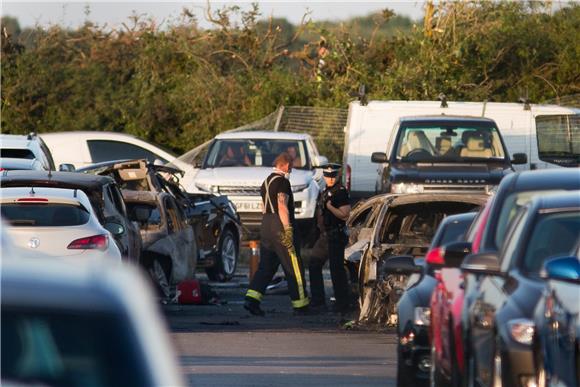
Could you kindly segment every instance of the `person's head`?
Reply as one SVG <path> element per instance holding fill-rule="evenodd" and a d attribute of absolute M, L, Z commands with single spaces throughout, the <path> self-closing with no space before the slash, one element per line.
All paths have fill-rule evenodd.
<path fill-rule="evenodd" d="M 233 147 L 230 145 L 228 145 L 226 151 L 226 157 L 229 159 L 233 159 L 235 155 Z"/>
<path fill-rule="evenodd" d="M 282 152 L 282 153 L 278 155 L 274 161 L 274 167 L 281 171 L 285 173 L 291 173 L 292 168 L 293 158 L 286 152 Z"/>
<path fill-rule="evenodd" d="M 287 148 L 286 152 L 293 158 L 291 159 L 296 159 L 297 155 L 297 151 L 295 146 L 291 145 L 290 144 Z"/>
<path fill-rule="evenodd" d="M 340 165 L 330 164 L 323 169 L 323 174 L 325 182 L 327 187 L 332 187 L 337 183 L 340 176 Z"/>

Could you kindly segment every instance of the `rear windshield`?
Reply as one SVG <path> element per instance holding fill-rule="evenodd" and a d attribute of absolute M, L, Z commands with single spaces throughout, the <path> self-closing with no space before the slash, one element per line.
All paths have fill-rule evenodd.
<path fill-rule="evenodd" d="M 150 385 L 144 370 L 142 357 L 136 345 L 134 335 L 120 315 L 91 312 L 61 312 L 2 307 L 1 351 L 3 355 L 1 359 L 1 376 L 3 384 L 9 381 L 22 383 L 27 385 L 60 386 L 112 386 L 117 387 Z"/>
<path fill-rule="evenodd" d="M 79 205 L 75 205 L 55 203 L 3 203 L 1 207 L 1 212 L 2 218 L 14 226 L 35 227 L 53 227 L 74 226 L 86 224 L 89 220 L 90 216 L 89 212 L 83 207 Z"/>
<path fill-rule="evenodd" d="M 490 123 L 451 123 L 434 121 L 432 122 L 404 123 L 398 133 L 396 158 L 402 161 L 425 162 L 471 161 L 495 159 L 505 159 L 505 152 L 499 134 L 495 126 Z"/>
<path fill-rule="evenodd" d="M 28 149 L 17 149 L 3 148 L 1 149 L 0 150 L 0 157 L 5 158 L 10 158 L 31 159 L 35 159 L 35 157 L 33 153 Z"/>
<path fill-rule="evenodd" d="M 536 125 L 538 149 L 538 153 L 540 160 L 558 165 L 570 167 L 578 166 L 580 163 L 580 115 L 558 115 L 540 116 L 536 117 Z"/>

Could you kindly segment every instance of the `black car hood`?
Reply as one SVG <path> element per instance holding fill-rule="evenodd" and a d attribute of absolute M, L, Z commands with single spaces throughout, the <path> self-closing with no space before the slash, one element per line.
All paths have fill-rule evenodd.
<path fill-rule="evenodd" d="M 502 161 L 500 162 L 485 162 L 457 163 L 422 163 L 394 162 L 391 167 L 391 175 L 392 183 L 407 182 L 412 182 L 422 184 L 484 184 L 497 185 L 506 174 L 512 172 L 510 165 Z"/>

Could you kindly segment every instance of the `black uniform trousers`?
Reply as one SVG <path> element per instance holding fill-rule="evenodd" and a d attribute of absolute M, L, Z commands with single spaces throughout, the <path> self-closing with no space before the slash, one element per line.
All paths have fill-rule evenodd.
<path fill-rule="evenodd" d="M 259 302 L 261 301 L 266 289 L 277 271 L 280 264 L 281 264 L 285 274 L 293 307 L 298 308 L 306 307 L 309 303 L 306 291 L 306 286 L 302 261 L 295 251 L 294 246 L 285 246 L 280 238 L 283 233 L 283 227 L 278 215 L 268 213 L 263 216 L 261 231 L 260 260 L 258 268 L 249 286 L 246 297 Z"/>
<path fill-rule="evenodd" d="M 347 276 L 344 264 L 344 251 L 348 240 L 342 230 L 338 229 L 334 229 L 326 232 L 326 239 L 321 235 L 317 243 L 326 244 L 326 254 L 322 255 L 317 254 L 313 256 L 309 264 L 310 286 L 313 304 L 321 304 L 325 302 L 325 295 L 322 271 L 324 264 L 328 258 L 336 305 L 338 309 L 348 308 L 350 301 L 350 290 Z"/>

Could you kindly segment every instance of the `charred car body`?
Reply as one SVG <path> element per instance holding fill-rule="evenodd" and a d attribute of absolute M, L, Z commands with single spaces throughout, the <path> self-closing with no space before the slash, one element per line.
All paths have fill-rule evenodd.
<path fill-rule="evenodd" d="M 76 189 L 83 191 L 88 197 L 101 225 L 111 232 L 124 260 L 135 263 L 139 262 L 142 246 L 141 237 L 138 229 L 129 218 L 125 204 L 118 186 L 112 178 L 105 176 L 94 176 L 77 173 L 36 171 L 4 171 L 0 177 L 0 187 L 46 187 Z"/>
<path fill-rule="evenodd" d="M 522 153 L 514 154 L 514 160 L 510 160 L 507 150 L 495 122 L 488 118 L 461 116 L 400 117 L 387 148 L 388 153 L 378 152 L 373 153 L 371 159 L 375 163 L 381 163 L 378 172 L 376 187 L 377 192 L 405 193 L 450 192 L 454 191 L 471 192 L 485 192 L 497 185 L 506 174 L 513 172 L 512 164 L 523 164 L 527 162 L 527 156 Z"/>
<path fill-rule="evenodd" d="M 427 251 L 437 228 L 442 220 L 447 216 L 476 210 L 486 202 L 488 195 L 484 194 L 466 195 L 437 193 L 439 194 L 390 194 L 382 195 L 376 205 L 380 207 L 368 242 L 359 247 L 361 259 L 358 268 L 359 299 L 361 310 L 359 323 L 376 323 L 380 325 L 395 325 L 397 320 L 396 305 L 405 288 L 417 280 L 417 276 L 407 284 L 409 271 L 390 270 L 389 266 L 401 264 L 417 267 L 413 271 L 419 272 L 421 267 L 415 266 L 414 259 L 423 257 Z M 358 237 L 364 237 L 362 229 Z"/>
<path fill-rule="evenodd" d="M 179 170 L 171 167 L 155 165 L 143 160 L 130 160 L 103 163 L 81 169 L 81 171 L 103 175 L 108 175 L 114 178 L 123 190 L 124 195 L 128 201 L 133 202 L 140 195 L 128 194 L 128 190 L 170 195 L 178 205 L 180 213 L 193 228 L 197 253 L 196 259 L 197 267 L 205 268 L 210 280 L 226 281 L 232 278 L 235 272 L 239 256 L 239 252 L 241 231 L 238 216 L 233 206 L 226 196 L 218 196 L 202 193 L 191 194 L 183 191 L 179 184 L 179 176 L 183 173 Z"/>

